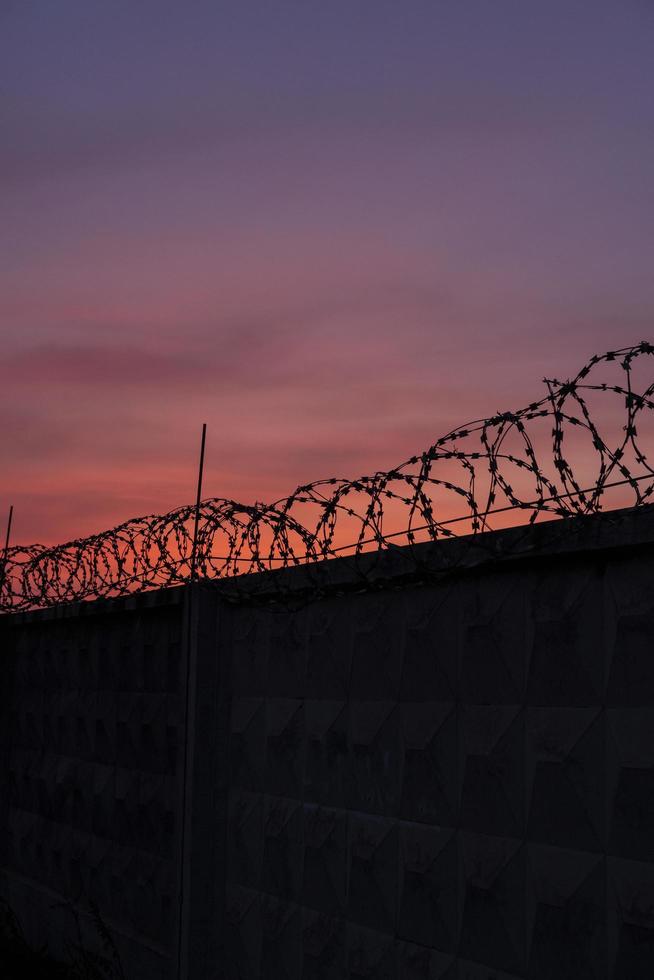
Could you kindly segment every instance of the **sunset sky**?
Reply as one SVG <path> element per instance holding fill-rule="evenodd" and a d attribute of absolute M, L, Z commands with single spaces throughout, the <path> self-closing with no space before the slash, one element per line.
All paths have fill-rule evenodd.
<path fill-rule="evenodd" d="M 574 375 L 591 354 L 654 338 L 654 4 L 648 0 L 185 0 L 4 0 L 0 5 L 0 268 L 1 354 L 0 524 L 10 503 L 15 505 L 14 543 L 52 543 L 92 533 L 139 514 L 165 511 L 193 500 L 201 422 L 209 423 L 204 494 L 252 501 L 280 498 L 298 483 L 332 475 L 355 476 L 399 463 L 457 424 L 542 397 L 542 376 Z"/>

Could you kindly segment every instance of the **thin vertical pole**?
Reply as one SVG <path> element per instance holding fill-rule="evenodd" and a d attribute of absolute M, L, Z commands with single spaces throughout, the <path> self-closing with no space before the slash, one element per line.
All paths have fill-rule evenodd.
<path fill-rule="evenodd" d="M 186 831 L 189 787 L 189 728 L 191 715 L 192 679 L 192 658 L 194 654 L 194 640 L 196 628 L 197 605 L 193 600 L 195 589 L 187 589 L 184 605 L 184 613 L 186 620 L 186 647 L 185 656 L 186 664 L 184 737 L 180 842 L 179 891 L 177 940 L 177 980 L 184 980 L 188 975 L 187 919 L 186 906 L 188 899 L 186 891 L 188 869 L 186 865 L 187 847 L 187 835 Z M 197 545 L 206 435 L 206 422 L 202 429 L 194 528 L 191 570 L 191 582 L 196 580 Z"/>
<path fill-rule="evenodd" d="M 9 546 L 13 512 L 13 505 L 10 505 L 7 524 L 5 541 L 2 560 L 2 565 L 0 569 L 0 600 L 1 598 L 1 592 L 4 585 L 8 552 Z"/>
<path fill-rule="evenodd" d="M 207 426 L 204 422 L 202 429 L 197 492 L 193 541 L 192 559 L 191 566 L 191 581 L 196 580 L 197 550 L 197 545 L 202 487 L 205 448 L 206 430 Z"/>

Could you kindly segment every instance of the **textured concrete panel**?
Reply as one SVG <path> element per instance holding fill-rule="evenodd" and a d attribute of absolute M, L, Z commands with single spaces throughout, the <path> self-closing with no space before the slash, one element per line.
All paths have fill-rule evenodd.
<path fill-rule="evenodd" d="M 242 934 L 276 908 L 278 927 L 258 925 L 267 945 L 252 946 L 247 976 L 274 975 L 265 958 L 285 976 L 329 977 L 467 978 L 473 980 L 582 977 L 627 978 L 654 975 L 651 891 L 654 756 L 647 652 L 653 636 L 654 607 L 641 582 L 654 563 L 642 553 L 591 551 L 556 561 L 533 552 L 519 570 L 497 566 L 422 588 L 314 601 L 292 631 L 283 625 L 285 613 L 235 607 L 225 610 L 235 635 L 247 636 L 255 629 L 266 655 L 267 685 L 243 686 L 243 668 L 234 665 L 234 690 L 249 703 L 233 714 L 229 752 L 235 776 L 229 792 L 249 830 L 227 838 L 234 851 L 227 888 L 250 887 Z M 246 953 L 235 941 L 227 966 L 238 976 Z M 242 776 L 244 731 L 248 734 L 248 773 L 260 769 L 261 777 Z M 301 910 L 302 929 L 291 926 L 295 909 Z"/>
<path fill-rule="evenodd" d="M 180 816 L 183 808 L 179 750 L 184 738 L 181 594 L 173 592 L 165 603 L 141 597 L 20 616 L 20 624 L 5 632 L 4 657 L 10 680 L 3 690 L 3 711 L 9 707 L 12 723 L 6 737 L 2 774 L 3 842 L 0 887 L 35 942 L 47 942 L 61 954 L 63 940 L 76 938 L 72 915 L 56 922 L 51 907 L 56 902 L 70 902 L 84 912 L 93 901 L 114 935 L 129 975 L 167 979 L 175 974 L 177 924 Z M 100 941 L 87 922 L 90 944 Z"/>

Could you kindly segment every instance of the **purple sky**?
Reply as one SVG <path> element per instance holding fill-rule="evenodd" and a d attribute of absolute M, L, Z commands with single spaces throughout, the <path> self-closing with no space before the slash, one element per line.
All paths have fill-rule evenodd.
<path fill-rule="evenodd" d="M 654 338 L 654 5 L 646 0 L 469 0 L 332 0 L 287 2 L 6 0 L 0 7 L 0 94 L 2 109 L 0 264 L 2 443 L 0 508 L 16 507 L 15 540 L 52 542 L 93 532 L 136 514 L 167 510 L 193 498 L 200 423 L 209 423 L 205 495 L 274 500 L 302 482 L 330 475 L 351 476 L 396 464 L 458 423 L 541 397 L 543 375 L 571 375 L 595 352 Z"/>

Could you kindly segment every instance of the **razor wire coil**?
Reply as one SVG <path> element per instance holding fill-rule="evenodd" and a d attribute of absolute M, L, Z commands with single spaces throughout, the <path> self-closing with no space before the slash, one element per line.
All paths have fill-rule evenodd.
<path fill-rule="evenodd" d="M 497 514 L 522 513 L 530 525 L 542 517 L 562 518 L 592 514 L 606 508 L 611 491 L 620 486 L 624 505 L 641 506 L 654 495 L 654 471 L 646 454 L 654 434 L 646 430 L 654 405 L 654 381 L 636 391 L 635 370 L 647 369 L 654 345 L 646 342 L 592 357 L 571 381 L 545 380 L 546 394 L 518 411 L 505 411 L 454 429 L 425 450 L 396 467 L 352 480 L 329 478 L 299 486 L 290 495 L 270 504 L 247 505 L 223 498 L 205 499 L 200 506 L 195 562 L 198 573 L 204 579 L 219 580 L 317 562 L 342 555 L 357 556 L 389 548 L 397 538 L 408 546 L 455 536 L 458 530 L 472 536 L 497 528 Z M 191 579 L 195 506 L 185 505 L 166 514 L 134 518 L 104 532 L 55 546 L 10 546 L 5 557 L 0 592 L 0 611 L 13 612 L 184 584 Z M 619 375 L 608 381 L 602 371 Z"/>

